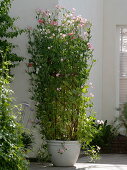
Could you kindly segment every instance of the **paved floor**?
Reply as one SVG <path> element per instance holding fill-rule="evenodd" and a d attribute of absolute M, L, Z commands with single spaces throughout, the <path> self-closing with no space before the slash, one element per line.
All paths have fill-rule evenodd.
<path fill-rule="evenodd" d="M 77 163 L 76 163 L 74 167 L 54 167 L 50 164 L 31 163 L 30 168 L 30 170 L 127 170 L 127 154 L 103 154 L 102 156 L 101 154 L 101 159 L 95 163 L 88 163 L 88 160 L 84 157 L 80 158 Z"/>

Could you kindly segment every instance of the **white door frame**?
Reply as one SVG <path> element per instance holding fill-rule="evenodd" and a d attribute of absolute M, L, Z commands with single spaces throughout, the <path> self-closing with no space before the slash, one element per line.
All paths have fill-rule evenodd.
<path fill-rule="evenodd" d="M 116 115 L 114 116 L 118 117 L 120 113 L 119 109 L 120 107 L 120 101 L 119 103 L 120 93 L 119 95 L 120 89 L 119 91 L 120 87 L 120 28 L 123 26 L 116 26 L 116 68 L 115 66 L 116 70 L 115 68 L 116 78 Z"/>

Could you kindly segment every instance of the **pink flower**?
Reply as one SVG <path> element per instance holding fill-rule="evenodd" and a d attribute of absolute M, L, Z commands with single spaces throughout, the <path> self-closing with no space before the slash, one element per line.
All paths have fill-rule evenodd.
<path fill-rule="evenodd" d="M 75 15 L 72 19 L 75 20 L 77 19 Z"/>
<path fill-rule="evenodd" d="M 94 97 L 94 94 L 92 93 L 88 94 L 91 96 L 89 97 Z"/>
<path fill-rule="evenodd" d="M 74 35 L 72 38 L 71 36 L 71 39 L 75 39 Z"/>
<path fill-rule="evenodd" d="M 97 120 L 97 124 L 102 124 L 103 126 L 104 122 L 103 120 L 102 120 Z"/>
<path fill-rule="evenodd" d="M 66 38 L 66 34 L 62 34 L 63 39 L 65 36 Z"/>
<path fill-rule="evenodd" d="M 32 27 L 28 26 L 27 28 L 28 30 L 32 30 Z"/>
<path fill-rule="evenodd" d="M 64 153 L 64 149 L 60 149 L 59 148 L 58 153 L 63 154 Z"/>
<path fill-rule="evenodd" d="M 41 9 L 36 9 L 36 13 L 40 14 L 42 11 Z"/>
<path fill-rule="evenodd" d="M 84 32 L 84 36 L 88 36 L 88 33 L 86 32 Z"/>
<path fill-rule="evenodd" d="M 93 49 L 93 47 L 91 43 L 87 43 L 89 49 Z"/>
<path fill-rule="evenodd" d="M 58 73 L 57 72 L 56 77 L 59 77 L 61 75 Z"/>
<path fill-rule="evenodd" d="M 55 7 L 58 9 L 62 8 L 63 7 L 58 5 L 58 3 Z"/>
<path fill-rule="evenodd" d="M 73 9 L 71 10 L 75 12 L 77 10 L 75 8 L 71 8 Z"/>
<path fill-rule="evenodd" d="M 74 33 L 68 33 L 69 37 L 70 36 L 74 35 Z"/>
<path fill-rule="evenodd" d="M 58 9 L 61 7 L 57 4 L 55 7 Z"/>
<path fill-rule="evenodd" d="M 40 12 L 44 15 L 42 16 L 49 16 L 50 15 L 49 11 L 45 10 L 47 11 L 45 11 Z"/>
<path fill-rule="evenodd" d="M 83 84 L 81 87 L 82 88 L 84 88 Z"/>
<path fill-rule="evenodd" d="M 52 25 L 56 25 L 57 27 L 58 23 L 59 22 L 53 21 L 52 20 L 50 24 Z"/>
<path fill-rule="evenodd" d="M 83 18 L 82 17 L 80 23 L 84 25 L 85 24 L 88 22 L 87 19 Z"/>
<path fill-rule="evenodd" d="M 81 27 L 85 24 L 79 24 L 80 28 Z"/>
<path fill-rule="evenodd" d="M 28 66 L 29 67 L 33 67 L 33 63 L 28 63 L 27 67 Z"/>
<path fill-rule="evenodd" d="M 61 91 L 61 88 L 58 88 L 55 90 L 60 91 Z"/>
<path fill-rule="evenodd" d="M 44 23 L 44 20 L 40 19 L 39 18 L 38 23 L 42 24 L 40 23 Z"/>
<path fill-rule="evenodd" d="M 89 84 L 89 85 L 92 89 L 93 87 L 93 85 L 91 81 Z"/>
<path fill-rule="evenodd" d="M 48 11 L 50 10 L 47 10 L 42 13 L 46 16 L 50 16 L 52 14 Z"/>

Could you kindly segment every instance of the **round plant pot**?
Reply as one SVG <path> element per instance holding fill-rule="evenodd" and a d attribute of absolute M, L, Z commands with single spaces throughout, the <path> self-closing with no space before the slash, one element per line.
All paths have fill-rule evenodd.
<path fill-rule="evenodd" d="M 77 141 L 61 141 L 53 140 L 49 140 L 47 141 L 48 147 L 48 151 L 51 156 L 51 160 L 54 166 L 74 166 L 74 165 L 76 162 L 79 156 L 80 152 L 81 144 Z"/>

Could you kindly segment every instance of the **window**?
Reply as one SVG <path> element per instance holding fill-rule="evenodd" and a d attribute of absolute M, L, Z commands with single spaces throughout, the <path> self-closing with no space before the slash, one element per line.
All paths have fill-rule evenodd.
<path fill-rule="evenodd" d="M 120 30 L 120 87 L 119 85 L 120 89 L 120 104 L 122 104 L 126 102 L 127 102 L 127 28 L 123 27 L 121 27 Z"/>

